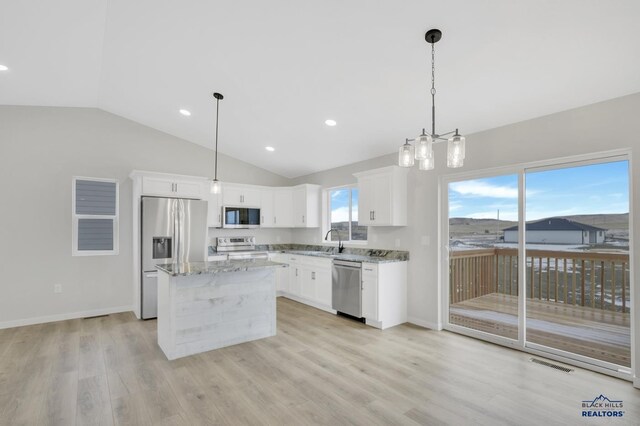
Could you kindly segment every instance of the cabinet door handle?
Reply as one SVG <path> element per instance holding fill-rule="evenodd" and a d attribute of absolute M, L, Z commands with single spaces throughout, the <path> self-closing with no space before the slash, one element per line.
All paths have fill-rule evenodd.
<path fill-rule="evenodd" d="M 373 272 L 373 269 L 369 268 L 363 268 L 364 272 L 365 271 Z"/>
<path fill-rule="evenodd" d="M 278 223 L 277 222 L 277 218 L 278 217 L 274 216 L 274 224 Z"/>
<path fill-rule="evenodd" d="M 375 211 L 373 211 L 373 219 L 375 222 Z"/>
<path fill-rule="evenodd" d="M 219 214 L 218 217 L 218 223 L 222 222 L 221 221 L 221 214 Z"/>
<path fill-rule="evenodd" d="M 312 271 L 312 275 L 311 273 L 312 277 L 311 276 L 312 280 L 315 280 L 316 279 L 316 275 L 315 271 Z"/>
<path fill-rule="evenodd" d="M 296 275 L 295 275 L 297 278 L 298 274 L 298 270 L 296 267 Z"/>
<path fill-rule="evenodd" d="M 305 215 L 302 215 L 302 222 L 304 225 L 305 221 Z"/>
<path fill-rule="evenodd" d="M 264 220 L 264 215 L 262 215 L 261 222 L 263 225 L 265 221 Z"/>
<path fill-rule="evenodd" d="M 370 211 L 370 220 L 373 220 L 373 211 Z"/>

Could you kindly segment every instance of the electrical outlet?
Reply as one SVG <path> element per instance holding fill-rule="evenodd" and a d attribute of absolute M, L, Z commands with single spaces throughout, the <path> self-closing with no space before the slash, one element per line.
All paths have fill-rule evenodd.
<path fill-rule="evenodd" d="M 426 235 L 421 237 L 421 245 L 425 246 L 429 246 L 430 244 L 430 236 L 426 236 Z"/>
<path fill-rule="evenodd" d="M 55 284 L 54 287 L 54 293 L 62 293 L 62 285 L 60 284 Z"/>

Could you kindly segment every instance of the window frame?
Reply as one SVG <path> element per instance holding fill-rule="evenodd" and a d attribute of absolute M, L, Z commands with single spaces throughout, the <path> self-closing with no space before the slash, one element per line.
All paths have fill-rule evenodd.
<path fill-rule="evenodd" d="M 368 225 L 367 228 L 367 240 L 352 240 L 352 211 L 353 207 L 352 194 L 352 189 L 359 189 L 357 184 L 349 184 L 347 185 L 343 185 L 326 188 L 323 191 L 323 219 L 322 223 L 323 225 L 321 239 L 321 243 L 329 245 L 338 245 L 338 241 L 324 241 L 324 237 L 331 228 L 331 191 L 349 189 L 349 232 L 348 239 L 342 239 L 342 242 L 357 245 L 366 245 L 368 242 Z"/>
<path fill-rule="evenodd" d="M 117 179 L 74 176 L 72 178 L 72 209 L 71 213 L 72 217 L 72 256 L 94 256 L 119 255 L 119 182 Z M 115 199 L 115 215 L 100 215 L 76 214 L 76 189 L 78 180 L 83 181 L 105 182 L 114 183 L 116 188 Z M 78 250 L 78 228 L 80 219 L 111 219 L 113 222 L 113 250 Z"/>

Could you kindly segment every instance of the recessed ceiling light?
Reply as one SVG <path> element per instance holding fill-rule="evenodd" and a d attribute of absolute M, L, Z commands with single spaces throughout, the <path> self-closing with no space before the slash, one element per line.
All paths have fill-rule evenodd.
<path fill-rule="evenodd" d="M 275 150 L 275 148 L 270 146 L 265 147 L 266 150 L 270 152 L 276 151 Z"/>
<path fill-rule="evenodd" d="M 187 116 L 191 116 L 191 112 L 185 109 L 180 109 L 179 111 L 182 115 Z"/>
<path fill-rule="evenodd" d="M 325 122 L 326 125 L 331 126 L 336 126 L 337 124 L 337 122 L 336 121 L 331 119 L 327 119 Z"/>
<path fill-rule="evenodd" d="M 0 71 L 7 71 L 8 69 L 8 67 L 4 65 L 0 65 Z"/>

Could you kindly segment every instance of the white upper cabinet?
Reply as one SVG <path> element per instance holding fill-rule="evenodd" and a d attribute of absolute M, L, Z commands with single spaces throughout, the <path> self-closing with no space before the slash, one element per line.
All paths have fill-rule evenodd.
<path fill-rule="evenodd" d="M 173 177 L 169 176 L 142 176 L 142 195 L 147 195 L 190 198 L 199 199 L 204 198 L 204 180 L 196 178 L 192 179 L 180 177 Z"/>
<path fill-rule="evenodd" d="M 222 192 L 223 194 L 223 205 L 228 206 L 260 207 L 262 195 L 261 189 L 250 185 L 230 184 L 223 184 Z"/>
<path fill-rule="evenodd" d="M 275 223 L 274 219 L 275 215 L 274 208 L 274 191 L 269 188 L 263 188 L 261 191 L 261 217 L 260 226 L 264 228 L 270 228 L 275 227 Z"/>
<path fill-rule="evenodd" d="M 320 227 L 320 186 L 308 184 L 293 187 L 293 227 Z"/>
<path fill-rule="evenodd" d="M 359 216 L 358 221 L 360 225 L 373 226 L 407 226 L 407 177 L 409 169 L 396 166 L 382 168 L 354 174 L 358 180 L 359 196 Z"/>
<path fill-rule="evenodd" d="M 293 227 L 293 191 L 289 188 L 273 188 L 274 222 L 274 227 Z"/>
<path fill-rule="evenodd" d="M 210 228 L 220 228 L 222 225 L 222 214 L 221 195 L 208 193 L 205 199 L 207 200 L 208 204 L 208 215 L 207 226 Z"/>

